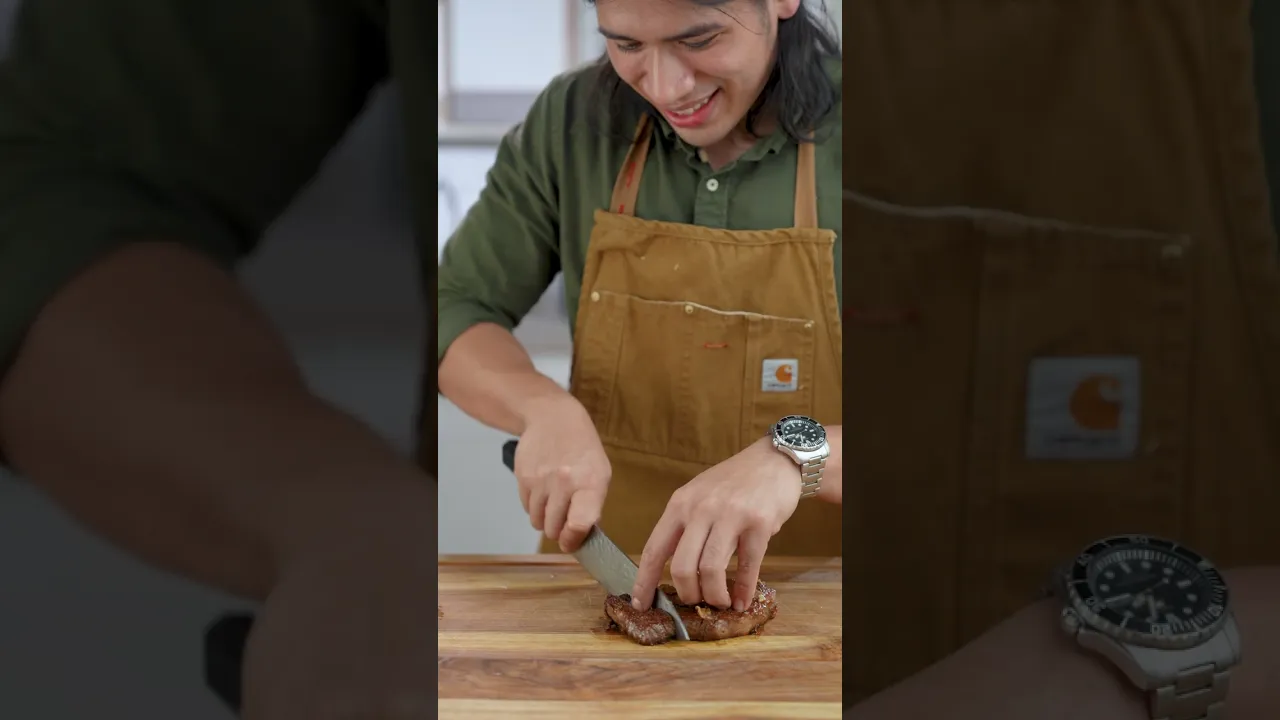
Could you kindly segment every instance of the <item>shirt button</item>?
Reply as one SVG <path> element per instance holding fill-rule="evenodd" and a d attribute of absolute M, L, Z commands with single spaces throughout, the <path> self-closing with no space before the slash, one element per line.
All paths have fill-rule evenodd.
<path fill-rule="evenodd" d="M 709 191 L 714 192 L 718 189 L 719 183 L 717 179 L 711 178 L 706 182 L 706 187 Z"/>
<path fill-rule="evenodd" d="M 589 295 L 592 302 L 598 302 L 600 298 L 599 292 L 593 292 Z"/>

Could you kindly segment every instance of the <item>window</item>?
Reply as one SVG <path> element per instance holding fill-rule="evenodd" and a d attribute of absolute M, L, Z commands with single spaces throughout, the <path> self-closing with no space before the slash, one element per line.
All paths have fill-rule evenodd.
<path fill-rule="evenodd" d="M 555 76 L 603 52 L 603 45 L 595 31 L 594 9 L 581 0 L 439 0 L 439 107 L 440 143 L 445 144 L 494 143 L 500 135 L 524 117 L 536 96 Z"/>

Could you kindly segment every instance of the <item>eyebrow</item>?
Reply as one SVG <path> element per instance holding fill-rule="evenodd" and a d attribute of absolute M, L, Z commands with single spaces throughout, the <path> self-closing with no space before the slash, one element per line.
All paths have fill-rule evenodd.
<path fill-rule="evenodd" d="M 672 42 L 686 40 L 704 35 L 725 28 L 722 24 L 711 22 L 693 26 L 675 35 L 664 38 L 663 42 Z M 606 38 L 618 41 L 638 42 L 635 39 L 609 30 L 603 27 L 598 27 L 599 33 Z"/>

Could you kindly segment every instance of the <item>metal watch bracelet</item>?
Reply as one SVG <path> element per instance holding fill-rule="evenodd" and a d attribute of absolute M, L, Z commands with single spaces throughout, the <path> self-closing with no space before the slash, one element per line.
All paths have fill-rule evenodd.
<path fill-rule="evenodd" d="M 813 497 L 817 495 L 820 489 L 821 481 L 826 464 L 826 456 L 807 461 L 801 465 L 802 499 Z"/>
<path fill-rule="evenodd" d="M 1153 720 L 1223 720 L 1227 717 L 1226 702 L 1230 679 L 1231 668 L 1219 669 L 1212 661 L 1201 665 L 1180 671 L 1173 683 L 1152 690 L 1150 696 L 1150 715 Z"/>

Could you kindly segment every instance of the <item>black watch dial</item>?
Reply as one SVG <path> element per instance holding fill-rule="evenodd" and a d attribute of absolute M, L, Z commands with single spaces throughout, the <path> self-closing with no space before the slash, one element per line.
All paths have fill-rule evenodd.
<path fill-rule="evenodd" d="M 1138 645 L 1175 648 L 1198 644 L 1220 627 L 1227 614 L 1228 590 L 1218 570 L 1207 560 L 1196 553 L 1171 541 L 1143 536 L 1122 536 L 1095 543 L 1077 557 L 1068 580 L 1071 601 L 1086 622 L 1101 631 Z"/>
<path fill-rule="evenodd" d="M 777 423 L 774 429 L 774 436 L 780 443 L 795 450 L 810 451 L 819 449 L 826 440 L 826 433 L 824 428 L 813 419 L 799 415 L 785 417 Z"/>

